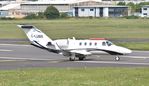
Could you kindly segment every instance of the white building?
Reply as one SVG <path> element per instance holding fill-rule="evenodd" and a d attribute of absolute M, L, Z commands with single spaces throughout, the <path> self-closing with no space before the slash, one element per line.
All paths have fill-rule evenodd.
<path fill-rule="evenodd" d="M 141 16 L 144 17 L 149 17 L 149 5 L 144 5 L 141 9 L 142 13 L 141 11 Z"/>
<path fill-rule="evenodd" d="M 0 17 L 7 17 L 16 18 L 20 18 L 24 17 L 21 12 L 20 9 L 20 4 L 15 3 L 13 4 L 9 4 L 4 6 L 0 8 Z"/>
<path fill-rule="evenodd" d="M 99 5 L 97 6 L 77 6 L 73 7 L 73 16 L 78 17 L 119 17 L 128 16 L 128 7 L 126 6 L 121 6 L 107 5 Z"/>
<path fill-rule="evenodd" d="M 77 11 L 76 8 L 81 7 L 87 7 L 85 6 L 89 7 L 94 6 L 92 7 L 96 8 L 96 6 L 102 7 L 104 4 L 104 6 L 109 5 L 107 6 L 111 5 L 108 3 L 104 3 L 100 0 L 53 0 L 52 2 L 52 0 L 48 2 L 49 1 L 41 0 L 36 2 L 32 2 L 22 3 L 21 6 L 22 13 L 23 11 L 25 15 L 26 14 L 33 13 L 44 12 L 46 8 L 50 5 L 52 5 L 58 9 L 60 13 L 61 12 L 65 12 L 70 14 L 68 15 L 75 16 L 78 14 L 75 14 L 74 10 Z M 104 9 L 104 13 L 106 14 L 103 14 L 104 15 L 107 15 L 108 18 L 108 7 L 106 8 L 102 8 Z M 82 12 L 79 12 L 79 16 L 81 17 L 85 16 L 89 16 L 87 15 L 81 15 L 80 13 Z M 106 9 L 107 11 L 107 13 L 106 13 L 105 12 Z M 99 16 L 93 16 L 95 17 L 99 17 Z M 103 16 L 100 16 L 100 18 L 101 17 Z M 90 15 L 92 15 L 91 13 Z"/>
<path fill-rule="evenodd" d="M 53 5 L 55 7 L 60 11 L 58 12 L 64 12 L 69 13 L 69 15 L 77 17 L 90 17 L 88 16 L 97 17 L 112 17 L 127 16 L 128 14 L 128 7 L 124 6 L 119 6 L 111 5 L 114 3 L 110 3 L 104 2 L 101 0 L 42 0 L 31 2 L 32 1 L 20 0 L 15 0 L 17 1 L 16 4 L 20 4 L 19 10 L 17 7 L 17 10 L 8 8 L 8 6 L 10 7 L 11 5 L 5 6 L 1 8 L 1 9 L 5 7 L 9 12 L 11 11 L 11 13 L 9 13 L 10 14 L 14 14 L 14 15 L 11 15 L 14 16 L 15 15 L 16 16 L 20 17 L 27 16 L 29 14 L 33 13 L 37 14 L 39 12 L 44 12 L 49 5 Z M 11 3 L 9 4 L 13 4 L 15 3 Z M 6 12 L 6 11 L 7 10 L 3 11 Z M 84 12 L 83 10 L 84 8 Z M 19 15 L 17 15 L 15 14 L 17 14 Z"/>

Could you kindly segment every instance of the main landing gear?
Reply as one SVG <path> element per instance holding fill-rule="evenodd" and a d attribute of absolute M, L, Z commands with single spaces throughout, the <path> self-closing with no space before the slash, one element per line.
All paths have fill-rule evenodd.
<path fill-rule="evenodd" d="M 75 61 L 75 57 L 69 57 L 70 62 L 71 61 Z"/>
<path fill-rule="evenodd" d="M 81 61 L 85 59 L 86 56 L 82 55 L 71 55 L 69 58 L 70 61 L 75 61 L 77 57 L 80 61 Z M 120 57 L 119 56 L 115 56 L 114 60 L 117 61 L 121 60 L 120 59 Z"/>
<path fill-rule="evenodd" d="M 75 61 L 77 59 L 74 57 L 69 57 L 70 62 L 71 61 Z M 81 57 L 77 58 L 81 61 L 85 59 L 86 58 Z"/>
<path fill-rule="evenodd" d="M 115 56 L 115 61 L 119 61 L 120 59 L 120 57 L 119 56 Z"/>
<path fill-rule="evenodd" d="M 85 59 L 85 56 L 83 55 L 71 55 L 69 58 L 70 61 L 75 61 L 76 57 L 77 58 L 81 61 Z"/>

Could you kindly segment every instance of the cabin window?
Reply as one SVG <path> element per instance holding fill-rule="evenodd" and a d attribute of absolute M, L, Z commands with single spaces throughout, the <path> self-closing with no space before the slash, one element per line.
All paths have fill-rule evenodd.
<path fill-rule="evenodd" d="M 106 46 L 106 43 L 104 42 L 102 42 L 102 46 Z"/>
<path fill-rule="evenodd" d="M 143 15 L 147 15 L 147 13 L 143 13 Z"/>
<path fill-rule="evenodd" d="M 90 11 L 94 11 L 94 9 L 90 9 Z"/>
<path fill-rule="evenodd" d="M 82 11 L 84 11 L 83 7 L 81 10 Z"/>
<path fill-rule="evenodd" d="M 80 41 L 79 45 L 81 46 L 82 44 Z"/>
<path fill-rule="evenodd" d="M 85 41 L 84 45 L 86 46 L 87 44 Z"/>
<path fill-rule="evenodd" d="M 89 45 L 91 46 L 92 44 L 90 41 Z"/>
<path fill-rule="evenodd" d="M 97 42 L 96 41 L 94 45 L 97 46 Z"/>
<path fill-rule="evenodd" d="M 147 10 L 147 8 L 143 8 L 143 10 Z"/>

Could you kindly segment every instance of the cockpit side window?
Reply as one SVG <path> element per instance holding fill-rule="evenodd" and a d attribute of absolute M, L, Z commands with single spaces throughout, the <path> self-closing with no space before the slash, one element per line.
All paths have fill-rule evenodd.
<path fill-rule="evenodd" d="M 110 41 L 106 41 L 106 44 L 109 46 L 113 45 L 112 44 Z"/>
<path fill-rule="evenodd" d="M 106 43 L 104 42 L 102 42 L 102 46 L 106 46 Z"/>

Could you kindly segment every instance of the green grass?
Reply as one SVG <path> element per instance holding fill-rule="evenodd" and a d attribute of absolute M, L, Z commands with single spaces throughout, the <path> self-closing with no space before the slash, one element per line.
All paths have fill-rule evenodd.
<path fill-rule="evenodd" d="M 39 69 L 30 69 L 8 70 L 1 70 L 0 73 L 0 86 L 148 86 L 149 84 L 149 69 L 147 68 L 79 68 L 65 68 L 61 69 L 51 68 L 43 68 Z M 74 37 L 81 38 L 102 37 L 110 39 L 114 39 L 121 38 L 119 39 L 128 38 L 134 38 L 136 39 L 149 38 L 149 20 L 147 19 L 94 19 L 63 19 L 59 20 L 0 20 L 0 39 L 22 39 L 26 38 L 25 34 L 15 25 L 22 23 L 32 24 L 38 27 L 50 37 L 54 39 L 59 38 L 66 38 L 76 36 Z M 149 50 L 149 43 L 145 43 L 141 42 L 137 43 L 131 43 L 118 43 L 118 45 L 120 45 L 133 49 L 138 49 Z"/>
<path fill-rule="evenodd" d="M 148 86 L 149 84 L 149 69 L 147 68 L 65 68 L 61 69 L 49 68 L 43 68 L 39 69 L 25 69 L 4 71 L 0 71 L 0 86 Z"/>
<path fill-rule="evenodd" d="M 53 39 L 62 38 L 75 37 L 79 39 L 82 38 L 86 38 L 101 37 L 111 39 L 149 39 L 149 20 L 147 19 L 101 19 L 78 19 L 72 18 L 74 19 L 68 19 L 50 20 L 0 20 L 0 39 L 23 39 L 27 38 L 24 33 L 24 32 L 19 29 L 19 28 L 15 25 L 24 23 L 25 24 L 30 24 L 34 25 L 40 29 L 45 33 L 51 38 Z M 148 43 L 143 43 L 122 43 L 119 45 L 125 46 L 132 49 L 142 49 L 149 50 L 149 48 Z"/>
<path fill-rule="evenodd" d="M 138 50 L 149 50 L 149 43 L 147 42 L 148 43 L 144 43 L 138 42 L 140 43 L 136 43 L 132 42 L 134 43 L 117 43 L 117 45 L 129 48 L 129 49 Z"/>
<path fill-rule="evenodd" d="M 32 24 L 38 27 L 50 37 L 55 39 L 56 38 L 66 38 L 76 36 L 74 37 L 81 38 L 99 37 L 112 38 L 149 38 L 149 20 L 147 19 L 62 19 L 58 20 L 1 20 L 0 23 L 0 38 L 26 38 L 26 37 L 21 30 L 20 31 L 16 25 L 21 23 Z"/>

